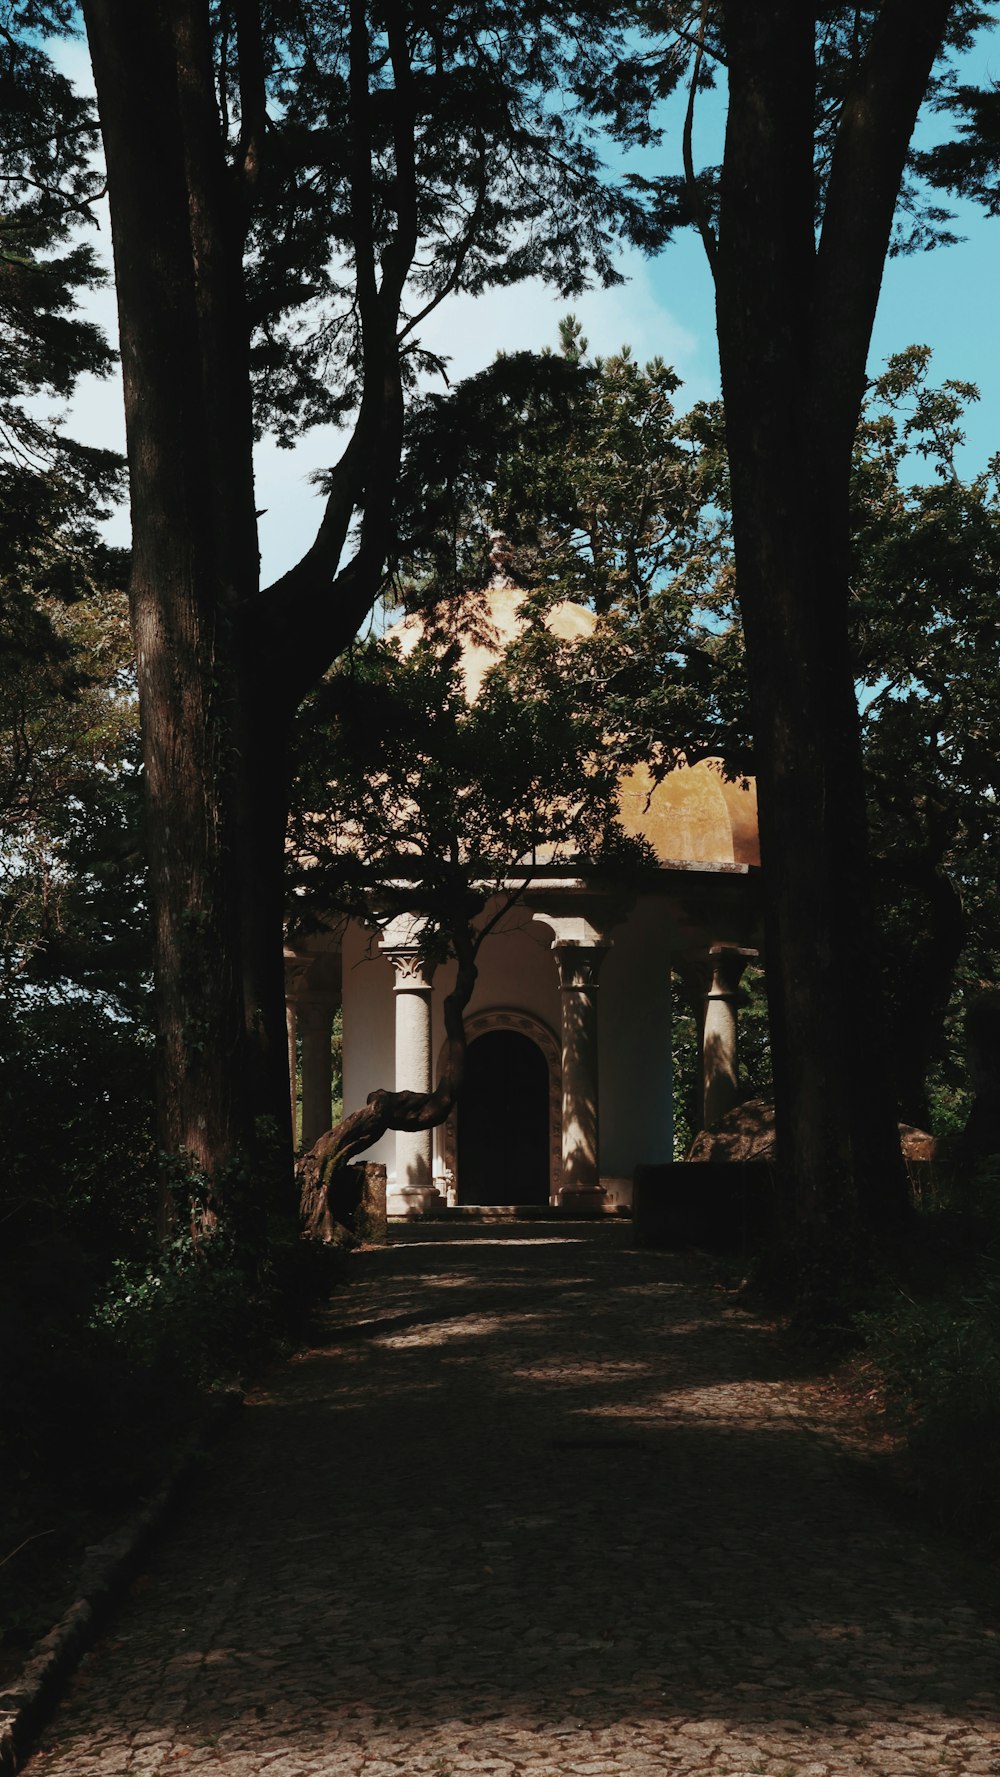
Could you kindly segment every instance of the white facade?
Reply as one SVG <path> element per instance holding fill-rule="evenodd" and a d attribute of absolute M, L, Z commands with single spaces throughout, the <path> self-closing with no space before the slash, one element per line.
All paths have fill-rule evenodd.
<path fill-rule="evenodd" d="M 704 1113 L 713 1123 L 736 1101 L 736 1024 L 740 976 L 749 956 L 757 954 L 759 857 L 754 786 L 728 782 L 714 761 L 676 767 L 658 784 L 643 765 L 621 775 L 618 816 L 625 833 L 643 838 L 655 858 L 639 891 L 605 881 L 561 879 L 555 865 L 544 868 L 479 949 L 477 986 L 466 1013 L 466 1079 L 448 1122 L 431 1133 L 386 1135 L 366 1155 L 388 1167 L 391 1213 L 415 1215 L 468 1204 L 535 1202 L 580 1212 L 625 1207 L 635 1166 L 672 1158 L 671 974 L 678 973 L 702 1035 Z M 455 978 L 455 963 L 427 969 L 413 920 L 406 915 L 383 932 L 353 923 L 297 944 L 286 952 L 291 1036 L 301 1039 L 302 1145 L 316 1142 L 330 1122 L 330 1028 L 334 1007 L 342 996 L 344 1112 L 360 1109 L 375 1089 L 430 1091 L 444 1044 L 443 1002 Z M 475 699 L 485 672 L 520 628 L 518 589 L 497 582 L 489 592 L 495 639 L 462 644 L 466 694 Z M 546 619 L 553 632 L 569 640 L 588 634 L 596 620 L 582 607 L 563 603 Z M 423 632 L 412 619 L 396 632 L 405 652 Z"/>
<path fill-rule="evenodd" d="M 655 872 L 649 892 L 628 896 L 580 882 L 538 881 L 507 914 L 479 951 L 476 988 L 466 1012 L 468 1082 L 446 1123 L 423 1135 L 387 1134 L 364 1156 L 387 1165 L 391 1213 L 412 1216 L 475 1203 L 545 1203 L 575 1212 L 627 1209 L 635 1166 L 672 1157 L 671 976 L 678 969 L 693 983 L 705 1036 L 705 1090 L 713 1120 L 734 1100 L 737 988 L 755 925 L 755 869 L 727 860 L 678 863 Z M 329 1024 L 336 998 L 342 999 L 344 1112 L 358 1109 L 376 1088 L 428 1091 L 439 1069 L 445 1038 L 442 1006 L 456 975 L 453 961 L 428 972 L 419 955 L 419 931 L 405 918 L 383 932 L 351 921 L 341 933 L 312 939 L 288 955 L 290 992 L 302 1046 L 303 1145 L 312 1143 L 329 1125 Z"/>

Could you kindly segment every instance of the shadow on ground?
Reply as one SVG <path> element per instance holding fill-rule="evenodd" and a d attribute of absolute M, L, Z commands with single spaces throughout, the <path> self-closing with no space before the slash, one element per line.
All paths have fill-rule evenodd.
<path fill-rule="evenodd" d="M 357 1282 L 333 1304 L 326 1342 L 273 1374 L 252 1400 L 114 1631 L 77 1680 L 73 1709 L 53 1729 L 54 1761 L 80 1755 L 99 1715 L 111 1735 L 171 1733 L 188 1751 L 214 1747 L 229 1771 L 260 1769 L 264 1754 L 299 1752 L 318 1770 L 419 1770 L 421 1748 L 464 1746 L 478 1769 L 518 1769 L 533 1745 L 562 1777 L 560 1746 L 579 1748 L 579 1735 L 671 1732 L 741 1736 L 766 1749 L 828 1745 L 837 1757 L 859 1737 L 926 1734 L 926 1769 L 943 1769 L 956 1732 L 995 1729 L 996 1643 L 978 1621 L 940 1555 L 894 1524 L 839 1450 L 801 1415 L 772 1334 L 699 1283 L 688 1261 L 629 1248 L 627 1227 L 553 1232 L 544 1224 L 529 1231 L 410 1236 L 357 1259 Z M 923 1769 L 884 1761 L 870 1770 Z"/>

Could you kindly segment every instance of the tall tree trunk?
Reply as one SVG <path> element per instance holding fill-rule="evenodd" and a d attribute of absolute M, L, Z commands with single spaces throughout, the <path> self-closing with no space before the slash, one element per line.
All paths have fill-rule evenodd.
<path fill-rule="evenodd" d="M 333 471 L 322 522 L 299 563 L 270 588 L 261 590 L 253 481 L 249 330 L 244 298 L 243 257 L 266 140 L 266 71 L 258 0 L 242 0 L 233 10 L 239 53 L 240 129 L 238 144 L 227 144 L 214 88 L 209 0 L 84 0 L 108 171 L 123 366 L 134 545 L 131 591 L 146 769 L 157 997 L 161 1147 L 208 1181 L 209 1218 L 223 1205 L 257 1237 L 268 1205 L 295 1214 L 282 955 L 288 739 L 297 704 L 355 633 L 380 585 L 401 448 L 403 399 L 398 338 L 400 303 L 416 247 L 419 204 L 413 154 L 414 106 L 401 105 L 395 133 L 398 229 L 376 253 L 368 24 L 363 5 L 351 6 L 351 228 L 364 365 L 363 389 L 354 434 Z M 388 37 L 397 90 L 410 93 L 409 47 L 398 10 L 393 8 Z M 363 505 L 357 549 L 343 569 L 340 556 L 358 505 Z"/>
<path fill-rule="evenodd" d="M 887 0 L 852 98 L 845 102 L 818 249 L 815 236 L 814 123 L 816 9 L 788 0 L 752 6 L 731 0 L 724 8 L 730 92 L 716 268 L 718 330 L 732 479 L 736 561 L 752 694 L 766 903 L 765 919 L 780 1158 L 792 1187 L 800 1246 L 811 1254 L 849 1251 L 863 1224 L 883 1234 L 900 1228 L 908 1203 L 885 1060 L 881 986 L 869 874 L 861 744 L 847 622 L 850 464 L 872 325 L 907 143 L 948 13 L 946 0 L 903 8 Z"/>
<path fill-rule="evenodd" d="M 259 573 L 253 482 L 248 337 L 242 290 L 242 234 L 236 222 L 215 109 L 207 7 L 189 0 L 87 0 L 85 9 L 107 158 L 120 323 L 133 527 L 132 607 L 145 759 L 159 1041 L 160 1144 L 208 1181 L 210 1216 L 226 1193 L 247 1208 L 249 1176 L 259 1182 L 258 1119 L 271 1120 L 291 1204 L 289 1100 L 280 980 L 283 735 L 241 659 L 241 612 L 257 592 Z"/>

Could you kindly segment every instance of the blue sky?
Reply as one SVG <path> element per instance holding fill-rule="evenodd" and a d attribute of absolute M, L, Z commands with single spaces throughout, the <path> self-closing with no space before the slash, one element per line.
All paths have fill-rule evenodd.
<path fill-rule="evenodd" d="M 607 354 L 628 342 L 641 359 L 658 354 L 674 366 L 685 384 L 677 399 L 683 404 L 718 395 L 719 381 L 711 279 L 699 240 L 685 233 L 652 262 L 630 252 L 621 258 L 627 282 L 610 290 L 594 290 L 570 303 L 537 283 L 491 293 L 479 299 L 452 298 L 422 331 L 425 343 L 448 357 L 452 380 L 482 368 L 499 351 L 555 344 L 558 319 L 571 308 L 582 322 L 593 350 Z M 868 366 L 875 375 L 887 355 L 915 342 L 933 346 L 935 377 L 967 380 L 979 384 L 983 400 L 970 411 L 961 469 L 968 474 L 981 467 L 1000 446 L 1000 219 L 990 221 L 973 205 L 958 206 L 959 245 L 888 262 Z M 290 453 L 265 443 L 258 453 L 258 505 L 266 510 L 260 524 L 263 573 L 268 580 L 299 558 L 319 518 L 319 502 L 308 476 L 340 454 L 335 433 L 318 431 Z M 93 442 L 123 447 L 121 396 L 117 385 L 87 379 L 73 407 L 76 431 Z M 1000 77 L 1000 26 L 970 57 L 967 75 L 975 80 Z M 721 106 L 711 98 L 696 132 L 696 150 L 717 158 Z M 85 47 L 78 43 L 63 47 L 67 70 L 82 81 L 88 78 Z M 96 301 L 96 312 L 110 332 L 114 331 L 114 297 L 109 288 Z M 128 528 L 124 513 L 112 526 L 118 540 L 127 541 Z M 939 127 L 932 118 L 922 132 L 925 140 Z"/>

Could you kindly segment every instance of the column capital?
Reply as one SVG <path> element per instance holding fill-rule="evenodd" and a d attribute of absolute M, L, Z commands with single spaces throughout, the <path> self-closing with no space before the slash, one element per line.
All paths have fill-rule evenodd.
<path fill-rule="evenodd" d="M 289 1003 L 292 1007 L 301 1028 L 320 1028 L 330 1024 L 339 1004 L 339 996 L 332 995 L 307 992 L 289 997 Z"/>
<path fill-rule="evenodd" d="M 589 943 L 572 941 L 553 943 L 552 952 L 557 966 L 560 989 L 566 991 L 596 989 L 601 965 L 610 948 L 609 943 Z"/>
<path fill-rule="evenodd" d="M 706 962 L 706 973 L 707 983 L 704 996 L 707 1000 L 732 999 L 741 1004 L 747 1000 L 740 986 L 741 979 L 748 964 L 758 958 L 759 950 L 720 943 L 709 946 Z"/>
<path fill-rule="evenodd" d="M 421 940 L 426 929 L 426 919 L 420 914 L 404 913 L 394 917 L 385 925 L 378 948 L 391 964 L 395 973 L 394 992 L 429 992 L 436 967 L 436 961 L 427 959 L 422 951 Z"/>
<path fill-rule="evenodd" d="M 395 977 L 393 989 L 394 993 L 409 992 L 430 992 L 436 965 L 435 961 L 428 961 L 416 946 L 391 946 L 381 943 L 379 949 L 393 967 Z"/>
<path fill-rule="evenodd" d="M 589 894 L 583 891 L 557 893 L 547 889 L 529 893 L 528 903 L 533 919 L 551 931 L 553 947 L 568 944 L 610 946 L 610 929 L 625 918 L 629 910 L 629 903 L 624 897 L 605 894 Z"/>

